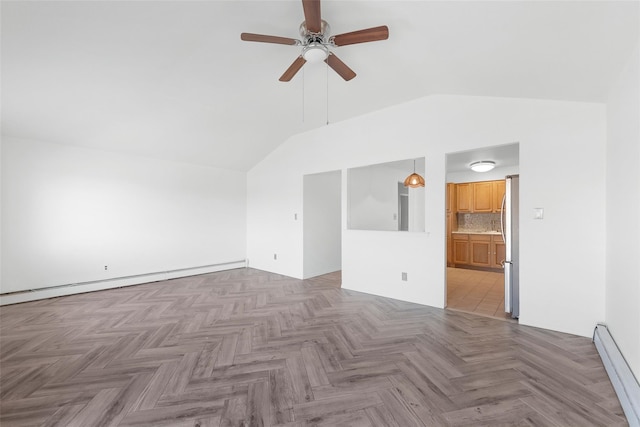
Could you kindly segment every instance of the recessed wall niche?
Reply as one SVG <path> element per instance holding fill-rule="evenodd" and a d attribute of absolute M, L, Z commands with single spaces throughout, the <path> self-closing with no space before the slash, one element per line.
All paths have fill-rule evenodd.
<path fill-rule="evenodd" d="M 414 160 L 416 172 L 424 177 L 425 167 L 424 157 L 409 159 L 348 169 L 347 181 L 348 203 L 348 209 L 347 229 L 359 230 L 425 232 L 425 187 L 411 188 L 404 187 L 403 183 L 406 177 L 414 172 Z"/>

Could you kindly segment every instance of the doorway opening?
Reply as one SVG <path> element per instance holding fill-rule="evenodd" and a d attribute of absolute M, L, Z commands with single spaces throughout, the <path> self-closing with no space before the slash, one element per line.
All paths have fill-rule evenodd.
<path fill-rule="evenodd" d="M 514 281 L 512 255 L 517 254 L 517 229 L 511 221 L 513 206 L 517 207 L 517 180 L 513 184 L 510 177 L 519 174 L 519 144 L 515 143 L 446 154 L 446 253 L 445 308 L 503 319 L 518 318 L 519 300 L 513 296 L 513 288 L 518 289 L 518 281 Z M 473 172 L 469 166 L 477 161 L 488 161 L 496 163 L 494 169 L 483 173 Z M 505 262 L 508 270 L 505 278 Z M 509 216 L 508 228 L 505 220 Z"/>
<path fill-rule="evenodd" d="M 342 223 L 342 175 L 341 170 L 327 172 L 303 176 L 303 279 L 329 274 L 334 279 L 339 278 L 341 271 Z"/>
<path fill-rule="evenodd" d="M 497 318 L 508 318 L 512 317 L 504 311 L 504 273 L 451 267 L 447 267 L 447 308 Z"/>
<path fill-rule="evenodd" d="M 409 194 L 408 187 L 404 186 L 403 182 L 398 182 L 398 231 L 409 231 Z"/>

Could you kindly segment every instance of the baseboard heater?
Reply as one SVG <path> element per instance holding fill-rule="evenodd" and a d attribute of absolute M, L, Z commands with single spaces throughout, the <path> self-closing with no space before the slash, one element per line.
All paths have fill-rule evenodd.
<path fill-rule="evenodd" d="M 190 267 L 170 270 L 111 278 L 107 278 L 100 280 L 80 282 L 61 285 L 0 294 L 0 306 L 67 295 L 103 290 L 139 284 L 209 273 L 213 272 L 238 268 L 243 268 L 247 266 L 246 260 L 240 260 L 194 267 Z"/>
<path fill-rule="evenodd" d="M 595 344 L 621 404 L 630 427 L 640 427 L 640 386 L 634 375 L 615 342 L 606 325 L 598 324 L 594 331 L 593 340 Z"/>

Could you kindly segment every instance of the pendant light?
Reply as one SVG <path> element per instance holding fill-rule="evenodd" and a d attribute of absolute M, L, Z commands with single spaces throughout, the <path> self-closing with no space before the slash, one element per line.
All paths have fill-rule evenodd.
<path fill-rule="evenodd" d="M 404 186 L 407 187 L 414 188 L 423 187 L 425 186 L 425 182 L 424 178 L 415 172 L 415 159 L 413 160 L 414 164 L 413 173 L 406 178 L 404 182 Z"/>

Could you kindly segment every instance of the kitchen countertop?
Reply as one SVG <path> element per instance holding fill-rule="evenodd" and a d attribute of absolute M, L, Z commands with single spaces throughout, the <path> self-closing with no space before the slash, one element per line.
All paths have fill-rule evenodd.
<path fill-rule="evenodd" d="M 477 231 L 463 230 L 459 230 L 457 231 L 452 231 L 452 234 L 473 234 L 492 235 L 501 235 L 500 231 Z"/>

